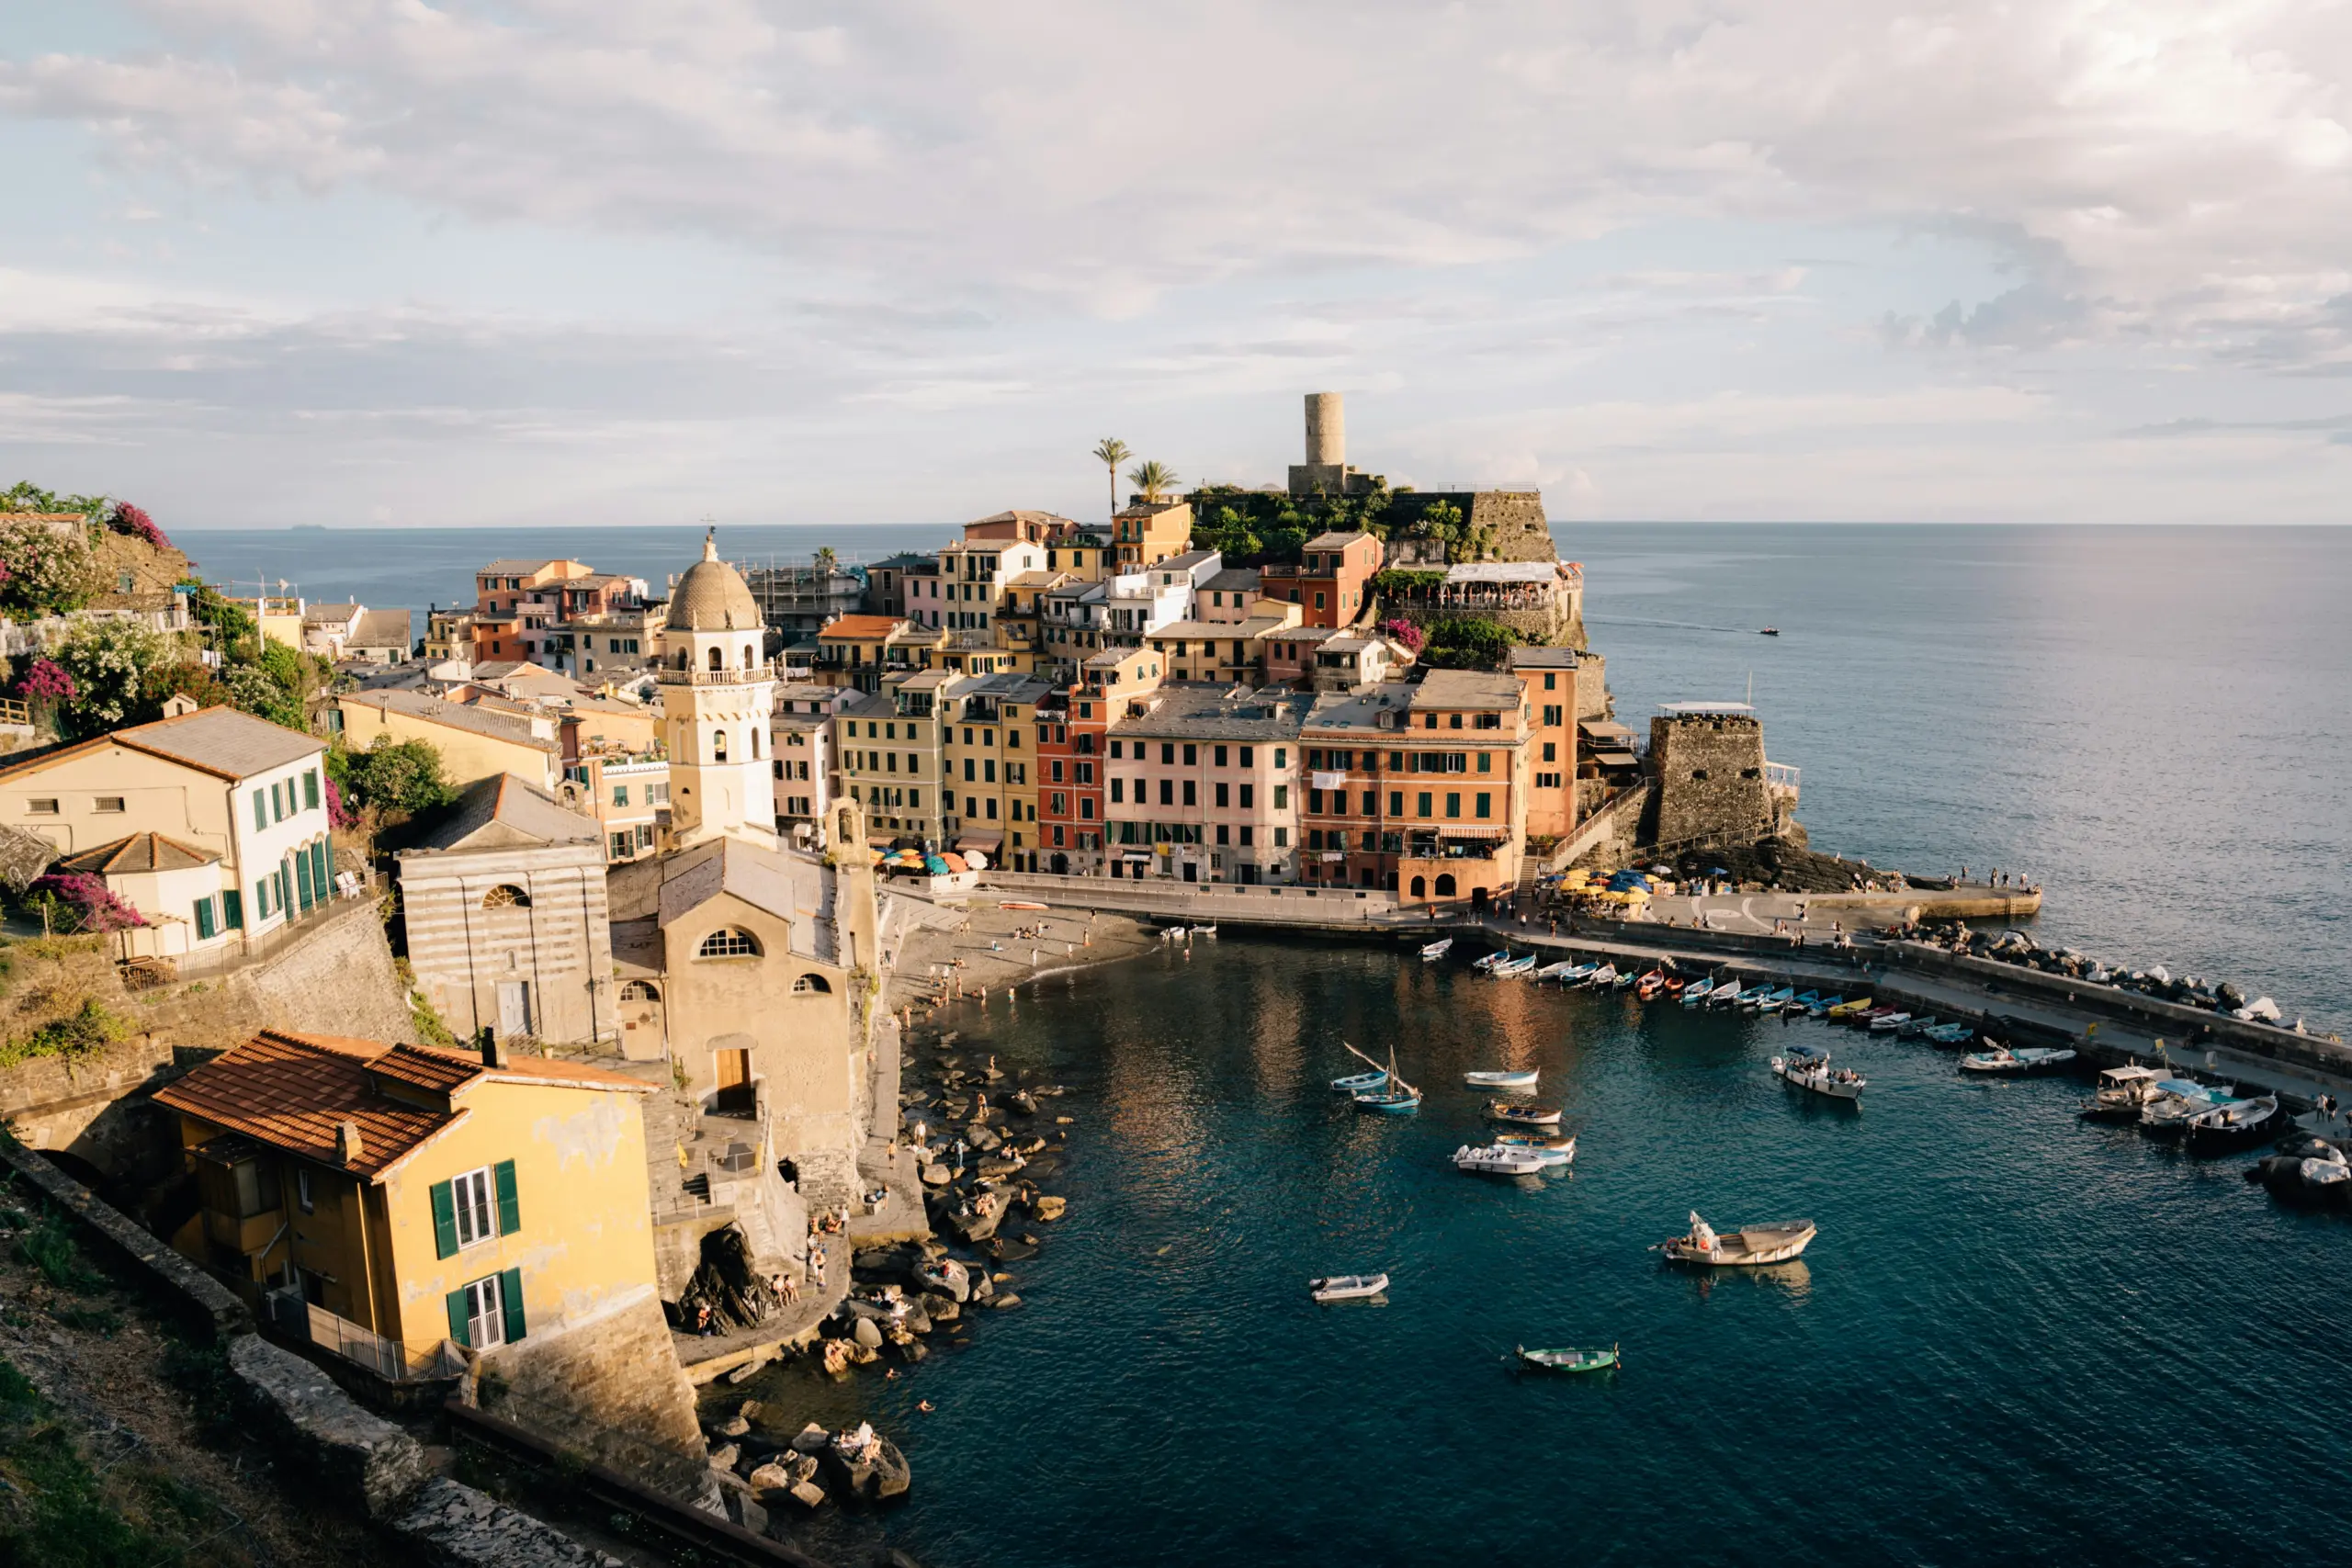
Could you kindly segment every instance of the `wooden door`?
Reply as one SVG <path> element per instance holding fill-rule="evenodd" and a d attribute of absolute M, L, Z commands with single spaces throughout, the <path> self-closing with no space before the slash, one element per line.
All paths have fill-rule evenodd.
<path fill-rule="evenodd" d="M 499 1037 L 503 1040 L 523 1038 L 531 1034 L 531 1024 L 528 981 L 499 982 L 498 993 Z"/>
<path fill-rule="evenodd" d="M 750 1051 L 746 1048 L 720 1048 L 714 1053 L 717 1087 L 717 1108 L 722 1110 L 740 1110 L 752 1108 L 753 1097 L 750 1068 Z"/>

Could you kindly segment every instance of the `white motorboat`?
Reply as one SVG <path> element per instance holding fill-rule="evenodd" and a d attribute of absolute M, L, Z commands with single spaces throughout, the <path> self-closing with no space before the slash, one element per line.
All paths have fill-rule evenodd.
<path fill-rule="evenodd" d="M 2050 1069 L 2074 1060 L 2077 1055 L 2074 1050 L 2022 1047 L 2013 1048 L 1997 1046 L 1989 1051 L 1964 1055 L 1959 1063 L 1962 1070 L 1990 1074 L 2023 1075 Z"/>
<path fill-rule="evenodd" d="M 1867 1082 L 1861 1076 L 1848 1069 L 1832 1068 L 1827 1053 L 1805 1046 L 1792 1046 L 1786 1055 L 1770 1058 L 1771 1070 L 1788 1083 L 1823 1096 L 1840 1100 L 1857 1101 Z"/>
<path fill-rule="evenodd" d="M 1457 1149 L 1452 1160 L 1457 1169 L 1467 1173 L 1515 1177 L 1535 1174 L 1544 1168 L 1545 1162 L 1535 1151 L 1505 1145 L 1474 1147 L 1466 1145 Z"/>
<path fill-rule="evenodd" d="M 1449 937 L 1428 943 L 1419 949 L 1419 956 L 1423 962 L 1434 962 L 1444 957 L 1451 949 L 1455 939 Z"/>
<path fill-rule="evenodd" d="M 1719 1235 L 1694 1212 L 1690 1214 L 1690 1231 L 1687 1234 L 1657 1246 L 1672 1260 L 1711 1266 L 1749 1266 L 1781 1262 L 1799 1258 L 1817 1234 L 1817 1227 L 1810 1220 L 1747 1226 L 1728 1235 Z"/>
<path fill-rule="evenodd" d="M 1521 1071 L 1469 1071 L 1463 1074 L 1465 1086 L 1474 1089 L 1532 1092 L 1536 1087 L 1540 1074 L 1538 1070 L 1531 1069 Z"/>
<path fill-rule="evenodd" d="M 1309 1280 L 1308 1283 L 1313 1301 L 1326 1303 L 1367 1299 L 1384 1292 L 1389 1282 L 1389 1275 L 1384 1274 L 1337 1276 Z"/>
<path fill-rule="evenodd" d="M 2094 1098 L 2082 1108 L 2081 1114 L 2087 1119 L 2111 1121 L 2137 1121 L 2143 1108 L 2156 1096 L 2165 1075 L 2158 1069 L 2135 1063 L 2101 1071 Z"/>
<path fill-rule="evenodd" d="M 1521 1142 L 1509 1137 L 1498 1137 L 1491 1147 L 1525 1155 L 1537 1160 L 1544 1168 L 1565 1167 L 1572 1163 L 1574 1156 L 1574 1138 L 1568 1139 L 1557 1147 L 1549 1143 L 1536 1144 Z"/>
<path fill-rule="evenodd" d="M 1868 1026 L 1869 1032 L 1897 1032 L 1910 1022 L 1913 1015 L 1905 1010 L 1877 1016 L 1871 1020 Z"/>
<path fill-rule="evenodd" d="M 1193 925 L 1191 934 L 1195 937 L 1208 937 L 1213 938 L 1217 935 L 1217 926 L 1213 923 Z"/>

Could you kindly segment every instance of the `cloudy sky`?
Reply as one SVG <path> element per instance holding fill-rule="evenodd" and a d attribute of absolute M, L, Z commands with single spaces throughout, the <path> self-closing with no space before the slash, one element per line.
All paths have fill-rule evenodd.
<path fill-rule="evenodd" d="M 1399 483 L 1541 485 L 1555 518 L 2293 522 L 2352 518 L 2352 4 L 1971 0 L 1482 0 L 1467 4 L 793 4 L 779 0 L 17 0 L 0 31 L 0 477 L 136 496 L 168 525 L 940 521 L 1023 504 L 1099 516 L 1108 488 L 1087 449 L 1109 434 L 1195 479 L 1265 483 L 1296 459 L 1303 391 L 1348 393 L 1351 459 Z"/>

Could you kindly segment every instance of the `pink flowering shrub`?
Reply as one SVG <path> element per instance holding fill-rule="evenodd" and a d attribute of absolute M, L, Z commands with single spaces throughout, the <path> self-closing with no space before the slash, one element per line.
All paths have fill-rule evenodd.
<path fill-rule="evenodd" d="M 358 815 L 346 804 L 342 791 L 334 779 L 329 778 L 325 784 L 327 807 L 331 828 L 337 830 L 346 830 L 357 826 Z"/>
<path fill-rule="evenodd" d="M 109 521 L 116 531 L 136 537 L 159 550 L 171 548 L 169 540 L 142 508 L 127 502 L 116 502 Z"/>
<path fill-rule="evenodd" d="M 78 687 L 71 673 L 51 659 L 40 658 L 34 660 L 16 688 L 16 695 L 29 702 L 71 703 L 78 697 Z"/>
<path fill-rule="evenodd" d="M 37 905 L 45 898 L 51 902 L 53 922 L 60 908 L 67 913 L 75 931 L 100 934 L 149 924 L 142 913 L 112 893 L 99 877 L 86 874 L 67 872 L 46 874 L 35 880 L 28 888 L 28 899 Z"/>
<path fill-rule="evenodd" d="M 1399 618 L 1393 618 L 1380 623 L 1378 629 L 1384 635 L 1391 637 L 1418 656 L 1425 644 L 1425 635 L 1419 625 Z"/>

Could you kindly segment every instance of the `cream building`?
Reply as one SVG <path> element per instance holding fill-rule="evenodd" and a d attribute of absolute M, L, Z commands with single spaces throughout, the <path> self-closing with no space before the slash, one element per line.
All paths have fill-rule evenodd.
<path fill-rule="evenodd" d="M 764 626 L 761 613 L 741 574 L 717 556 L 714 535 L 706 538 L 703 558 L 681 577 L 670 601 L 663 667 L 660 673 L 664 736 L 671 764 L 672 841 L 682 848 L 726 834 L 741 834 L 766 846 L 775 846 L 776 816 L 769 732 L 776 682 L 763 654 Z"/>

